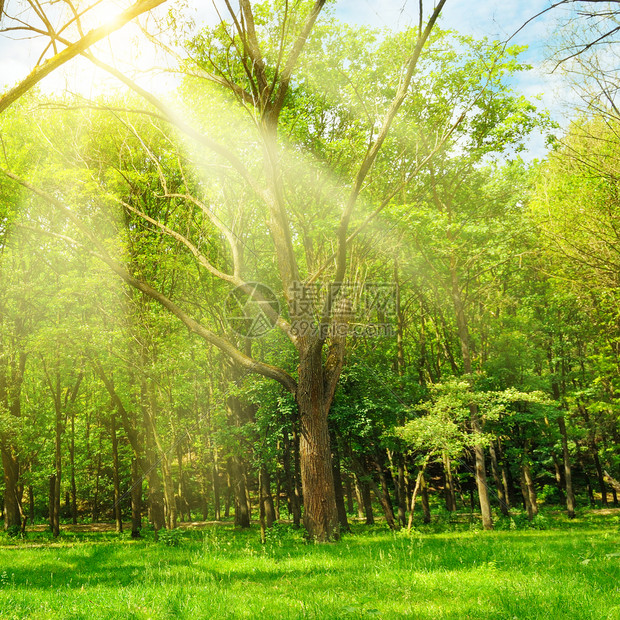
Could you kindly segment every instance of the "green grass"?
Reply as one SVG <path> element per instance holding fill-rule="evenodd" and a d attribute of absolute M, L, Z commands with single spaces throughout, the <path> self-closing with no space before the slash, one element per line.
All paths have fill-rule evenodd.
<path fill-rule="evenodd" d="M 30 534 L 23 542 L 2 538 L 0 550 L 0 617 L 6 620 L 13 618 L 112 618 L 117 619 L 176 618 L 406 618 L 589 619 L 620 619 L 620 539 L 619 516 L 583 516 L 570 524 L 557 517 L 541 519 L 537 525 L 547 529 L 522 529 L 519 520 L 499 524 L 506 529 L 482 533 L 469 524 L 437 523 L 413 533 L 392 533 L 380 526 L 369 528 L 359 525 L 339 543 L 323 545 L 305 544 L 299 533 L 281 525 L 264 545 L 260 545 L 258 530 L 236 531 L 230 526 L 214 526 L 202 531 L 188 531 L 170 538 L 166 544 L 152 540 L 132 541 L 124 535 L 94 533 L 64 534 L 54 544 L 47 533 Z"/>

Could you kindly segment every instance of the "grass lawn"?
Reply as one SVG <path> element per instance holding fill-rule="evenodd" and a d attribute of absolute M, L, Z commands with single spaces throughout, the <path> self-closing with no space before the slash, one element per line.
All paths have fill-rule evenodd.
<path fill-rule="evenodd" d="M 370 528 L 359 525 L 338 544 L 306 545 L 298 533 L 285 526 L 277 527 L 265 546 L 260 544 L 258 530 L 236 531 L 229 525 L 210 526 L 202 530 L 173 532 L 168 541 L 136 540 L 111 533 L 63 533 L 59 541 L 52 543 L 48 533 L 32 533 L 24 540 L 0 539 L 0 619 L 19 618 L 112 618 L 116 619 L 177 618 L 400 618 L 595 619 L 620 619 L 620 511 L 609 514 L 588 513 L 569 523 L 560 517 L 541 518 L 538 529 L 521 528 L 522 523 L 501 523 L 495 532 L 481 532 L 466 524 L 437 523 L 410 533 L 393 533 L 381 526 Z"/>

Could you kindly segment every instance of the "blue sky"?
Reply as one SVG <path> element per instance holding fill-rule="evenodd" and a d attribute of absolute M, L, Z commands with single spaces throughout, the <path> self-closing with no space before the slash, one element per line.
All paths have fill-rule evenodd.
<path fill-rule="evenodd" d="M 550 2 L 546 0 L 505 0 L 501 2 L 494 0 L 447 0 L 439 22 L 442 28 L 456 30 L 462 34 L 471 35 L 478 38 L 487 37 L 494 40 L 504 41 L 513 36 L 511 43 L 529 47 L 521 57 L 534 68 L 521 76 L 511 84 L 514 90 L 530 98 L 542 96 L 540 105 L 550 110 L 552 117 L 564 125 L 570 113 L 569 108 L 572 96 L 560 73 L 550 75 L 550 68 L 545 61 L 549 53 L 549 44 L 562 8 L 545 13 L 523 27 L 526 22 L 549 6 Z M 418 23 L 418 0 L 384 0 L 380 2 L 369 0 L 340 0 L 336 5 L 336 15 L 344 21 L 376 27 L 403 28 Z M 541 158 L 545 155 L 544 138 L 538 134 L 531 138 L 528 149 L 530 158 Z M 427 17 L 433 7 L 428 0 L 424 5 Z"/>
<path fill-rule="evenodd" d="M 440 23 L 443 28 L 448 28 L 477 37 L 487 36 L 494 39 L 505 40 L 523 25 L 530 18 L 549 6 L 550 0 L 505 0 L 501 2 L 494 0 L 447 0 Z M 547 52 L 546 47 L 556 23 L 557 11 L 548 13 L 528 25 L 513 39 L 514 43 L 530 46 L 524 57 L 535 69 L 514 83 L 514 88 L 529 97 L 539 94 L 544 95 L 542 104 L 549 108 L 558 120 L 563 120 L 563 111 L 559 102 L 568 96 L 567 88 L 562 88 L 562 81 L 559 75 L 550 76 L 543 64 Z M 418 22 L 418 0 L 339 0 L 333 4 L 336 15 L 344 21 L 381 28 L 401 29 Z M 0 87 L 14 82 L 28 73 L 36 57 L 32 43 L 25 41 L 15 42 L 0 36 Z M 53 74 L 41 85 L 44 90 L 61 90 L 65 84 L 70 88 L 80 81 L 77 69 L 70 68 L 66 71 Z M 209 0 L 189 0 L 189 5 L 195 7 L 199 19 L 213 19 L 213 9 Z M 543 155 L 541 140 L 532 144 L 533 155 L 539 157 Z M 432 10 L 432 3 L 426 0 L 424 4 L 426 15 Z M 124 28 L 122 36 L 127 36 L 128 27 Z"/>

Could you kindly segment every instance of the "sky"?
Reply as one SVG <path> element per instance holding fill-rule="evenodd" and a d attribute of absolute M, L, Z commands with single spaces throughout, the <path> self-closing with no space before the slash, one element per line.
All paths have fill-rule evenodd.
<path fill-rule="evenodd" d="M 505 40 L 515 33 L 524 23 L 549 5 L 549 0 L 447 0 L 440 22 L 441 27 L 456 30 L 463 34 Z M 544 62 L 548 52 L 548 43 L 556 25 L 557 10 L 539 17 L 524 27 L 511 41 L 516 44 L 530 46 L 523 58 L 535 68 L 521 77 L 513 84 L 513 88 L 528 97 L 542 95 L 541 105 L 548 107 L 559 122 L 566 121 L 566 113 L 560 102 L 571 99 L 559 73 L 551 76 Z M 339 0 L 333 4 L 337 18 L 350 23 L 382 28 L 401 29 L 418 23 L 418 0 Z M 72 61 L 64 70 L 55 72 L 41 83 L 42 91 L 61 92 L 64 88 L 87 96 L 96 94 L 111 87 L 104 77 L 80 59 Z M 38 57 L 40 42 L 28 40 L 15 41 L 0 34 L 0 91 L 27 75 Z M 144 66 L 152 65 L 153 61 L 147 46 L 142 45 L 140 58 L 135 58 L 135 49 L 130 42 L 139 36 L 134 25 L 127 25 L 108 42 L 100 44 L 97 50 L 102 57 L 130 59 Z M 212 4 L 205 0 L 186 0 L 195 13 L 197 21 L 211 21 L 215 18 Z M 116 12 L 115 0 L 104 0 L 95 17 L 100 22 Z M 162 88 L 167 82 L 159 75 L 152 74 L 141 77 L 142 85 Z M 535 137 L 530 144 L 531 157 L 544 157 L 543 140 Z M 20 0 L 8 0 L 9 11 L 18 6 Z M 433 6 L 428 0 L 424 4 L 427 17 Z M 164 11 L 175 5 L 171 2 L 160 8 Z"/>

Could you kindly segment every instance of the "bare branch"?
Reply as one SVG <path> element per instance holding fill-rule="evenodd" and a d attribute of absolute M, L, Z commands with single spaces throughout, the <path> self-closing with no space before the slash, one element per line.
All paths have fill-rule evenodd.
<path fill-rule="evenodd" d="M 122 27 L 127 23 L 143 13 L 147 12 L 164 3 L 167 0 L 140 0 L 120 14 L 112 21 L 105 25 L 91 31 L 79 40 L 49 59 L 43 65 L 37 66 L 23 81 L 0 97 L 0 113 L 17 100 L 50 73 L 87 49 L 91 46 Z"/>
<path fill-rule="evenodd" d="M 71 221 L 76 227 L 92 244 L 96 251 L 88 251 L 105 263 L 125 282 L 159 303 L 173 314 L 187 327 L 189 331 L 198 335 L 204 340 L 219 349 L 245 370 L 276 380 L 294 395 L 297 388 L 296 382 L 285 370 L 255 360 L 241 352 L 228 341 L 205 327 L 171 300 L 149 284 L 136 278 L 120 263 L 109 255 L 105 247 L 83 221 L 75 213 L 56 198 L 36 187 L 7 170 L 0 168 L 0 172 L 40 197 Z"/>

